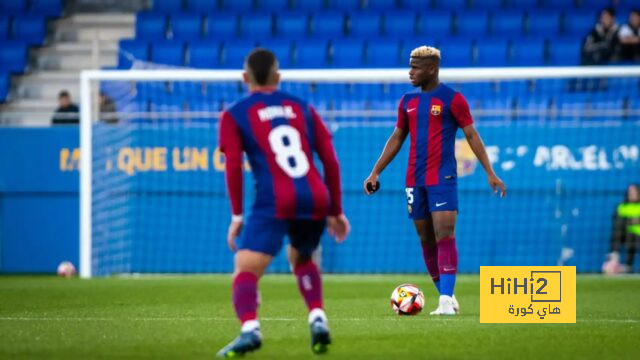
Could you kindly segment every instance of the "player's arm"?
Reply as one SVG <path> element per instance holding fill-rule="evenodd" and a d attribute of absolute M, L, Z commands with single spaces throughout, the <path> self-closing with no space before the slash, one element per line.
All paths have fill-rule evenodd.
<path fill-rule="evenodd" d="M 462 129 L 469 144 L 473 152 L 480 162 L 488 176 L 488 182 L 495 193 L 499 187 L 501 196 L 504 197 L 506 193 L 506 187 L 500 178 L 496 175 L 490 162 L 484 144 L 480 135 L 475 128 L 469 109 L 468 103 L 460 93 L 457 93 L 452 100 L 451 110 L 458 124 Z"/>
<path fill-rule="evenodd" d="M 331 203 L 327 220 L 328 229 L 330 234 L 335 237 L 338 242 L 342 242 L 346 237 L 350 231 L 350 225 L 348 220 L 343 213 L 342 204 L 341 177 L 339 164 L 333 144 L 331 134 L 324 124 L 322 120 L 313 107 L 309 107 L 313 121 L 315 150 L 321 162 L 322 162 L 325 175 L 325 182 L 329 191 Z"/>
<path fill-rule="evenodd" d="M 243 147 L 241 135 L 236 123 L 229 112 L 224 112 L 221 117 L 219 131 L 219 140 L 221 152 L 225 154 L 225 176 L 227 191 L 230 199 L 232 212 L 232 219 L 228 230 L 227 239 L 229 247 L 232 251 L 236 251 L 235 239 L 241 232 L 243 225 L 243 174 L 242 170 L 243 154 Z"/>

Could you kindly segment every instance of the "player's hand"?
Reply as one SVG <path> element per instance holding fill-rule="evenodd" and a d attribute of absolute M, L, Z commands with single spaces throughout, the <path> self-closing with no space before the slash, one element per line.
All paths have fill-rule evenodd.
<path fill-rule="evenodd" d="M 350 231 L 350 224 L 347 218 L 344 214 L 341 214 L 337 216 L 327 216 L 327 225 L 329 234 L 334 237 L 338 243 L 342 243 Z"/>
<path fill-rule="evenodd" d="M 242 230 L 243 226 L 243 221 L 241 220 L 239 221 L 231 221 L 231 222 L 228 229 L 227 240 L 228 246 L 231 251 L 235 252 L 237 249 L 235 241 L 235 238 L 239 236 Z"/>
<path fill-rule="evenodd" d="M 499 188 L 500 192 L 500 197 L 503 198 L 506 194 L 506 187 L 502 180 L 496 175 L 491 173 L 488 177 L 488 181 L 494 193 L 497 193 Z"/>
<path fill-rule="evenodd" d="M 367 179 L 365 179 L 364 184 L 364 190 L 367 195 L 370 195 L 376 192 L 379 188 L 379 186 L 378 175 L 374 173 L 371 173 Z"/>

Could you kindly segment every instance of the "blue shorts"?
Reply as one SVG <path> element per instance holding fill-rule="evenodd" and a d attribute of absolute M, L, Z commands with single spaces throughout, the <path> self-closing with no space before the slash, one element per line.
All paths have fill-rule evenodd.
<path fill-rule="evenodd" d="M 290 244 L 303 255 L 311 256 L 313 252 L 318 246 L 325 227 L 325 220 L 293 219 L 277 219 L 272 217 L 256 216 L 251 215 L 249 218 L 239 238 L 238 249 L 243 249 L 250 250 L 276 256 L 283 244 L 285 234 L 289 236 Z"/>
<path fill-rule="evenodd" d="M 407 199 L 409 218 L 416 220 L 423 220 L 428 218 L 431 212 L 440 211 L 458 211 L 457 184 L 446 184 L 448 185 L 407 187 L 405 190 Z"/>

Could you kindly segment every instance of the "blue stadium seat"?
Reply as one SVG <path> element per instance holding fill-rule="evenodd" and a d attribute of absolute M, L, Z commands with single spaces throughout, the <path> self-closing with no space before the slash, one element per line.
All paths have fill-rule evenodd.
<path fill-rule="evenodd" d="M 541 66 L 545 64 L 545 41 L 542 39 L 532 39 L 530 40 L 520 39 L 512 43 L 512 56 L 511 65 L 520 66 Z"/>
<path fill-rule="evenodd" d="M 281 12 L 289 10 L 289 0 L 258 0 L 258 10 L 264 11 L 272 13 Z"/>
<path fill-rule="evenodd" d="M 293 9 L 297 11 L 314 12 L 320 11 L 324 10 L 324 0 L 293 0 Z"/>
<path fill-rule="evenodd" d="M 571 11 L 564 14 L 564 35 L 571 37 L 578 37 L 581 39 L 587 36 L 588 33 L 592 30 L 596 23 L 597 19 L 597 13 L 592 11 L 586 12 L 579 12 Z"/>
<path fill-rule="evenodd" d="M 362 67 L 364 62 L 364 41 L 357 39 L 339 39 L 333 41 L 332 46 L 333 49 L 332 54 L 332 66 L 338 68 L 353 68 Z"/>
<path fill-rule="evenodd" d="M 249 52 L 255 48 L 255 42 L 247 40 L 249 41 L 240 41 L 228 42 L 224 44 L 222 60 L 221 65 L 223 68 L 234 69 L 240 69 L 243 67 L 244 61 Z"/>
<path fill-rule="evenodd" d="M 182 11 L 183 7 L 182 0 L 153 0 L 153 4 L 152 9 L 155 12 L 159 12 L 163 13 L 172 14 Z"/>
<path fill-rule="evenodd" d="M 10 23 L 10 19 L 8 16 L 0 15 L 0 40 L 5 40 L 9 38 Z"/>
<path fill-rule="evenodd" d="M 0 43 L 0 67 L 4 72 L 15 73 L 21 73 L 25 70 L 27 58 L 27 43 L 20 41 L 8 41 Z"/>
<path fill-rule="evenodd" d="M 389 68 L 402 67 L 403 63 L 400 56 L 400 42 L 394 39 L 377 39 L 368 42 L 366 61 L 367 66 L 379 68 Z"/>
<path fill-rule="evenodd" d="M 189 59 L 188 63 L 190 67 L 197 68 L 215 68 L 219 66 L 220 56 L 220 43 L 213 41 L 208 41 L 204 40 L 202 41 L 191 41 L 189 44 Z"/>
<path fill-rule="evenodd" d="M 324 38 L 339 38 L 344 36 L 344 17 L 342 13 L 336 12 L 321 12 L 313 15 L 312 26 L 312 35 Z"/>
<path fill-rule="evenodd" d="M 472 41 L 456 41 L 440 45 L 442 64 L 443 67 L 467 67 L 472 65 Z"/>
<path fill-rule="evenodd" d="M 176 66 L 184 66 L 184 45 L 182 41 L 159 41 L 157 42 L 153 42 L 151 48 L 151 58 L 152 62 L 162 64 Z"/>
<path fill-rule="evenodd" d="M 213 12 L 217 11 L 217 5 L 218 5 L 216 0 L 187 0 L 187 9 L 193 12 L 203 14 L 213 13 Z"/>
<path fill-rule="evenodd" d="M 256 13 L 242 14 L 240 22 L 240 27 L 241 35 L 248 38 L 270 38 L 273 34 L 273 16 L 269 13 L 260 12 Z"/>
<path fill-rule="evenodd" d="M 502 0 L 470 0 L 470 7 L 474 9 L 482 9 L 486 10 L 499 11 L 504 5 L 504 1 Z"/>
<path fill-rule="evenodd" d="M 470 0 L 434 0 L 434 7 L 437 9 L 448 10 L 463 11 L 468 7 Z"/>
<path fill-rule="evenodd" d="M 127 69 L 131 68 L 133 59 L 137 60 L 146 61 L 149 59 L 149 47 L 147 42 L 138 40 L 128 39 L 119 41 L 118 68 L 121 69 Z"/>
<path fill-rule="evenodd" d="M 43 43 L 46 31 L 45 26 L 45 18 L 41 15 L 23 15 L 18 17 L 13 17 L 12 30 L 12 38 L 16 40 L 26 41 L 30 45 L 40 45 Z"/>
<path fill-rule="evenodd" d="M 290 68 L 292 65 L 292 43 L 288 41 L 284 40 L 266 40 L 260 42 L 258 45 L 269 50 L 273 52 L 277 58 L 281 69 Z"/>
<path fill-rule="evenodd" d="M 494 66 L 506 66 L 508 59 L 508 44 L 506 40 L 494 40 L 487 42 L 480 42 L 477 47 L 477 55 L 476 64 L 481 67 Z"/>
<path fill-rule="evenodd" d="M 243 13 L 251 11 L 254 9 L 254 0 L 222 0 L 222 9 L 226 11 L 230 11 L 239 13 Z"/>
<path fill-rule="evenodd" d="M 46 16 L 53 17 L 59 17 L 62 13 L 63 8 L 62 4 L 62 0 L 31 0 L 31 13 L 41 14 Z"/>
<path fill-rule="evenodd" d="M 0 3 L 0 13 L 4 15 L 19 15 L 27 13 L 27 5 L 28 5 L 27 1 L 15 0 L 2 0 Z"/>
<path fill-rule="evenodd" d="M 573 8 L 575 4 L 575 0 L 541 0 L 540 6 L 546 9 L 563 10 L 567 10 Z"/>
<path fill-rule="evenodd" d="M 417 26 L 418 35 L 427 36 L 434 38 L 445 38 L 451 36 L 452 24 L 452 17 L 450 12 L 431 11 L 431 12 L 422 13 L 418 19 Z"/>
<path fill-rule="evenodd" d="M 530 12 L 528 18 L 527 34 L 530 36 L 552 38 L 558 35 L 560 27 L 560 17 L 558 13 L 541 11 L 539 12 Z"/>
<path fill-rule="evenodd" d="M 305 40 L 297 43 L 297 55 L 295 58 L 295 68 L 323 68 L 328 66 L 328 44 L 326 40 Z"/>
<path fill-rule="evenodd" d="M 410 10 L 415 12 L 419 12 L 430 11 L 431 9 L 431 0 L 401 0 L 400 7 L 403 9 Z"/>
<path fill-rule="evenodd" d="M 373 10 L 383 12 L 395 10 L 397 8 L 397 4 L 396 0 L 370 0 L 366 1 L 366 8 L 370 10 Z"/>
<path fill-rule="evenodd" d="M 237 15 L 230 13 L 216 13 L 207 15 L 205 28 L 207 29 L 206 36 L 211 38 L 220 39 L 226 39 L 234 37 L 237 35 L 238 26 Z"/>
<path fill-rule="evenodd" d="M 357 37 L 365 37 L 374 38 L 379 36 L 381 32 L 382 25 L 381 19 L 381 15 L 376 12 L 358 12 L 356 13 L 352 13 L 349 17 L 349 35 Z"/>
<path fill-rule="evenodd" d="M 8 94 L 9 88 L 9 75 L 6 73 L 0 73 L 0 103 L 5 102 Z"/>
<path fill-rule="evenodd" d="M 328 8 L 330 10 L 345 12 L 354 12 L 360 10 L 361 6 L 360 0 L 327 0 Z"/>
<path fill-rule="evenodd" d="M 391 12 L 386 12 L 384 16 L 384 35 L 398 38 L 413 37 L 416 33 L 416 16 L 414 12 L 408 11 L 395 11 Z"/>
<path fill-rule="evenodd" d="M 438 47 L 439 41 L 438 39 L 422 36 L 417 37 L 410 37 L 402 39 L 401 56 L 401 64 L 403 67 L 408 65 L 410 53 L 414 48 L 425 45 L 429 46 Z"/>
<path fill-rule="evenodd" d="M 308 33 L 308 17 L 306 14 L 296 13 L 281 13 L 276 15 L 275 22 L 276 35 L 283 38 L 296 38 L 305 37 Z"/>
<path fill-rule="evenodd" d="M 581 39 L 555 39 L 550 42 L 549 51 L 550 64 L 557 65 L 574 66 L 580 64 L 581 50 Z"/>
<path fill-rule="evenodd" d="M 457 35 L 466 38 L 473 38 L 477 39 L 487 34 L 488 32 L 488 21 L 489 15 L 485 12 L 480 12 L 470 11 L 468 12 L 458 13 L 457 20 Z"/>
<path fill-rule="evenodd" d="M 539 0 L 505 0 L 505 7 L 511 9 L 520 9 L 525 10 L 534 9 L 539 6 Z"/>
<path fill-rule="evenodd" d="M 522 12 L 508 12 L 494 12 L 492 19 L 492 25 L 491 27 L 493 36 L 502 36 L 506 37 L 519 38 L 523 33 L 523 16 Z"/>
<path fill-rule="evenodd" d="M 166 17 L 164 14 L 148 12 L 139 12 L 136 16 L 136 39 L 156 40 L 166 39 Z"/>
<path fill-rule="evenodd" d="M 171 24 L 171 30 L 174 38 L 179 39 L 187 39 L 187 40 L 200 38 L 202 34 L 202 17 L 200 14 L 192 13 L 178 13 L 171 16 L 170 20 Z"/>

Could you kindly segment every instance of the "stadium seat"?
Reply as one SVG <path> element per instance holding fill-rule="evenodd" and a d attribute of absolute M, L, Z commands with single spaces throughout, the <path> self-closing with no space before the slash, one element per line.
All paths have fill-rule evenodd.
<path fill-rule="evenodd" d="M 182 41 L 160 41 L 158 42 L 153 42 L 151 46 L 151 58 L 152 62 L 162 64 L 176 66 L 184 66 L 184 45 Z"/>
<path fill-rule="evenodd" d="M 467 67 L 472 65 L 472 43 L 469 41 L 457 41 L 455 42 L 447 43 L 440 46 L 442 63 L 442 67 Z"/>
<path fill-rule="evenodd" d="M 0 103 L 5 102 L 8 94 L 9 86 L 9 75 L 6 73 L 0 73 Z"/>
<path fill-rule="evenodd" d="M 221 67 L 231 69 L 242 69 L 244 62 L 244 60 L 251 50 L 255 49 L 255 42 L 247 40 L 248 41 L 241 41 L 225 42 L 223 49 L 223 54 L 221 63 Z"/>
<path fill-rule="evenodd" d="M 206 24 L 205 26 L 206 32 L 205 36 L 221 40 L 231 38 L 237 36 L 238 23 L 236 15 L 231 13 L 216 13 L 214 14 L 209 14 L 205 20 Z"/>
<path fill-rule="evenodd" d="M 512 9 L 518 9 L 525 10 L 534 9 L 538 7 L 539 5 L 539 0 L 505 0 L 503 5 L 507 8 Z"/>
<path fill-rule="evenodd" d="M 492 11 L 498 11 L 502 8 L 504 4 L 503 0 L 470 0 L 469 5 L 470 8 L 475 9 L 482 9 Z"/>
<path fill-rule="evenodd" d="M 0 15 L 0 41 L 8 39 L 10 34 L 9 30 L 10 28 L 10 20 L 8 16 Z"/>
<path fill-rule="evenodd" d="M 133 60 L 148 61 L 149 57 L 149 47 L 147 42 L 138 40 L 128 39 L 119 41 L 118 66 L 119 69 L 127 69 L 131 68 Z"/>
<path fill-rule="evenodd" d="M 274 13 L 281 12 L 289 10 L 289 0 L 258 0 L 258 9 L 265 12 Z"/>
<path fill-rule="evenodd" d="M 359 12 L 353 13 L 349 16 L 349 35 L 356 37 L 365 37 L 372 38 L 379 37 L 381 30 L 381 16 L 379 13 L 365 12 Z"/>
<path fill-rule="evenodd" d="M 247 38 L 270 38 L 273 34 L 273 19 L 270 13 L 259 12 L 259 13 L 242 14 L 240 21 L 240 27 L 241 35 Z"/>
<path fill-rule="evenodd" d="M 463 11 L 468 7 L 470 0 L 434 0 L 434 7 L 437 9 L 448 10 Z"/>
<path fill-rule="evenodd" d="M 208 41 L 205 40 L 201 41 L 193 41 L 189 43 L 189 52 L 188 50 L 189 57 L 188 66 L 195 68 L 215 68 L 219 66 L 220 56 L 220 43 L 213 41 Z"/>
<path fill-rule="evenodd" d="M 451 13 L 447 12 L 433 11 L 420 14 L 417 24 L 418 35 L 427 36 L 434 38 L 446 38 L 451 36 L 452 24 L 452 18 Z"/>
<path fill-rule="evenodd" d="M 273 52 L 277 58 L 280 66 L 280 68 L 287 68 L 291 67 L 292 63 L 292 43 L 288 41 L 284 40 L 264 40 L 259 43 L 259 47 L 260 46 L 269 50 Z"/>
<path fill-rule="evenodd" d="M 153 40 L 161 40 L 166 38 L 166 17 L 164 14 L 148 12 L 139 12 L 136 16 L 136 39 Z"/>
<path fill-rule="evenodd" d="M 400 43 L 394 39 L 377 39 L 368 42 L 367 50 L 366 63 L 367 67 L 384 68 L 390 68 L 401 67 L 402 65 L 400 54 Z"/>
<path fill-rule="evenodd" d="M 560 17 L 558 13 L 548 12 L 530 12 L 528 18 L 527 35 L 537 37 L 553 38 L 558 36 L 560 25 Z"/>
<path fill-rule="evenodd" d="M 386 12 L 384 16 L 384 34 L 391 37 L 400 38 L 413 37 L 416 33 L 416 14 L 410 11 L 395 11 L 391 12 Z"/>
<path fill-rule="evenodd" d="M 45 28 L 45 18 L 41 15 L 23 15 L 18 17 L 13 17 L 12 30 L 12 38 L 16 40 L 26 41 L 30 45 L 40 45 L 43 43 L 46 31 Z"/>
<path fill-rule="evenodd" d="M 581 50 L 581 43 L 580 39 L 555 39 L 550 42 L 549 51 L 550 64 L 557 65 L 574 66 L 580 64 Z"/>
<path fill-rule="evenodd" d="M 343 12 L 355 12 L 361 9 L 360 0 L 327 0 L 328 8 L 330 10 L 338 11 Z"/>
<path fill-rule="evenodd" d="M 336 68 L 353 68 L 362 67 L 364 60 L 364 41 L 357 39 L 339 39 L 332 42 L 332 66 Z"/>
<path fill-rule="evenodd" d="M 316 12 L 324 10 L 324 0 L 293 0 L 293 9 L 297 11 L 311 12 Z"/>
<path fill-rule="evenodd" d="M 508 44 L 506 40 L 492 40 L 494 41 L 480 42 L 477 47 L 477 54 L 476 65 L 481 67 L 494 66 L 506 66 L 508 59 Z"/>
<path fill-rule="evenodd" d="M 523 16 L 522 12 L 508 12 L 494 12 L 492 19 L 492 24 L 491 28 L 493 36 L 498 36 L 516 38 L 520 37 L 523 33 Z"/>
<path fill-rule="evenodd" d="M 392 11 L 396 9 L 397 2 L 394 0 L 369 0 L 367 1 L 366 2 L 366 9 L 371 10 L 378 11 L 382 13 L 388 11 Z"/>
<path fill-rule="evenodd" d="M 321 12 L 313 15 L 311 30 L 311 35 L 324 38 L 340 38 L 344 36 L 344 16 L 338 12 Z"/>
<path fill-rule="evenodd" d="M 182 0 L 153 0 L 153 4 L 152 9 L 155 12 L 165 13 L 170 14 L 174 14 L 183 10 Z"/>
<path fill-rule="evenodd" d="M 401 54 L 401 66 L 408 66 L 408 64 L 410 53 L 414 48 L 425 45 L 429 46 L 438 47 L 439 40 L 430 37 L 421 36 L 417 37 L 404 38 L 402 41 Z"/>
<path fill-rule="evenodd" d="M 275 25 L 276 35 L 279 37 L 292 39 L 304 37 L 308 34 L 308 17 L 306 14 L 296 13 L 282 13 L 275 16 Z"/>
<path fill-rule="evenodd" d="M 23 73 L 26 67 L 27 53 L 27 43 L 20 41 L 8 41 L 0 43 L 0 67 L 4 72 L 13 73 Z"/>
<path fill-rule="evenodd" d="M 51 17 L 59 17 L 62 13 L 63 7 L 62 0 L 31 0 L 31 13 L 39 14 Z"/>
<path fill-rule="evenodd" d="M 305 40 L 297 43 L 297 48 L 294 66 L 297 68 L 323 68 L 328 66 L 328 44 L 326 40 Z"/>
<path fill-rule="evenodd" d="M 222 10 L 229 11 L 239 13 L 243 13 L 251 11 L 254 9 L 254 0 L 222 0 Z"/>
<path fill-rule="evenodd" d="M 540 5 L 541 7 L 546 9 L 563 10 L 567 10 L 573 8 L 575 4 L 575 0 L 540 0 Z"/>
<path fill-rule="evenodd" d="M 202 34 L 202 17 L 200 14 L 190 13 L 178 13 L 171 16 L 170 20 L 171 26 L 171 31 L 174 39 L 199 39 Z"/>
<path fill-rule="evenodd" d="M 545 64 L 545 41 L 542 39 L 533 39 L 529 40 L 519 39 L 521 40 L 514 41 L 512 45 L 512 54 L 511 65 L 520 66 L 541 66 Z"/>
<path fill-rule="evenodd" d="M 431 0 L 401 0 L 400 8 L 403 9 L 412 11 L 418 13 L 431 10 Z"/>
<path fill-rule="evenodd" d="M 597 12 L 592 11 L 586 12 L 579 12 L 571 11 L 564 14 L 564 32 L 565 36 L 572 37 L 577 37 L 581 39 L 587 36 L 594 26 L 597 20 Z"/>
<path fill-rule="evenodd" d="M 203 14 L 208 14 L 217 11 L 217 5 L 218 5 L 216 0 L 187 0 L 187 9 L 192 12 Z"/>
<path fill-rule="evenodd" d="M 464 38 L 473 38 L 477 39 L 480 38 L 488 33 L 488 21 L 489 15 L 485 12 L 474 12 L 469 11 L 469 12 L 458 13 L 457 20 L 457 29 L 456 34 Z"/>
<path fill-rule="evenodd" d="M 0 3 L 0 13 L 4 15 L 19 15 L 27 13 L 27 5 L 28 5 L 27 1 L 13 0 L 2 0 Z"/>

